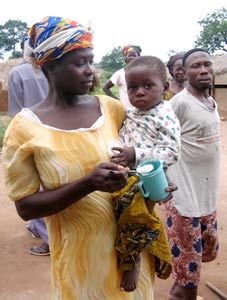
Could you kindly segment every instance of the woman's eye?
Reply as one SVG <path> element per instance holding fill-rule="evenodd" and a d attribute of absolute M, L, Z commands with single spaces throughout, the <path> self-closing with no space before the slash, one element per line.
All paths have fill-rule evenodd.
<path fill-rule="evenodd" d="M 74 64 L 77 66 L 81 66 L 85 63 L 83 61 L 79 61 Z"/>

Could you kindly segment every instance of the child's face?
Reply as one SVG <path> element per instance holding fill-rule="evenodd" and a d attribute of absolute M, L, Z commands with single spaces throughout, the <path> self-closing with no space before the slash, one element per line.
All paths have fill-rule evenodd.
<path fill-rule="evenodd" d="M 131 104 L 135 107 L 141 110 L 145 111 L 150 109 L 161 102 L 162 100 L 163 93 L 166 89 L 166 87 L 163 83 L 158 73 L 149 67 L 144 65 L 139 66 L 135 66 L 126 72 L 126 80 L 129 99 Z"/>

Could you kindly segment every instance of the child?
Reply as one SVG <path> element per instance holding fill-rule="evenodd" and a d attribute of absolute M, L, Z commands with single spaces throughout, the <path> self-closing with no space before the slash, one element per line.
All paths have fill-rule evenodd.
<path fill-rule="evenodd" d="M 179 157 L 180 149 L 180 127 L 179 122 L 173 111 L 169 102 L 163 100 L 163 94 L 168 90 L 168 85 L 165 65 L 159 58 L 152 56 L 143 56 L 137 58 L 130 62 L 126 69 L 126 81 L 130 103 L 134 106 L 127 109 L 127 117 L 119 133 L 121 142 L 125 147 L 112 146 L 111 161 L 134 169 L 139 164 L 144 160 L 153 159 L 157 159 L 161 161 L 165 169 L 177 161 Z M 169 252 L 160 220 L 157 217 L 153 210 L 154 206 L 154 202 L 143 198 L 138 191 L 137 182 L 140 180 L 135 175 L 129 178 L 127 187 L 113 194 L 113 201 L 116 213 L 119 228 L 116 241 L 116 248 L 118 252 L 119 262 L 120 267 L 124 272 L 121 283 L 121 289 L 125 291 L 133 291 L 137 285 L 140 269 L 140 252 L 144 249 L 155 256 L 155 262 L 156 274 L 161 278 L 166 278 L 170 275 L 171 269 Z M 168 201 L 171 196 L 164 200 Z"/>

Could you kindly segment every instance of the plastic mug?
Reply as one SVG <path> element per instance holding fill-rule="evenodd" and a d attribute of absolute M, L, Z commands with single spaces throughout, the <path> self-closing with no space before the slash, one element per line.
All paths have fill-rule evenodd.
<path fill-rule="evenodd" d="M 168 187 L 168 182 L 164 171 L 162 163 L 158 160 L 148 160 L 143 162 L 139 165 L 138 166 L 136 170 L 140 180 L 138 184 L 139 189 L 142 194 L 145 198 L 148 198 L 154 201 L 158 201 L 165 198 L 170 194 L 164 190 Z M 146 172 L 141 172 L 142 170 L 146 171 L 144 167 L 145 165 L 147 170 L 151 169 L 150 171 Z"/>

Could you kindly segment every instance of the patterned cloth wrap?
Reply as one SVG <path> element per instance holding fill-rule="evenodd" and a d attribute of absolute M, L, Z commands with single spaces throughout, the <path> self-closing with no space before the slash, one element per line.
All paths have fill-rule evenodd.
<path fill-rule="evenodd" d="M 113 205 L 114 207 L 118 225 L 117 237 L 116 238 L 115 247 L 118 253 L 118 261 L 120 269 L 125 270 L 131 270 L 135 268 L 134 255 L 138 255 L 142 250 L 146 249 L 149 253 L 155 257 L 155 271 L 157 276 L 162 279 L 168 278 L 172 269 L 170 252 L 164 228 L 157 214 L 154 210 L 154 202 L 143 197 L 139 191 L 137 183 L 139 182 L 139 178 L 134 175 L 128 178 L 128 184 L 122 189 L 116 192 L 112 193 Z"/>
<path fill-rule="evenodd" d="M 139 56 L 142 51 L 143 50 L 139 47 L 141 46 L 138 46 L 130 44 L 123 47 L 123 55 L 126 56 L 127 54 L 128 53 L 132 51 L 136 51 L 138 54 Z"/>
<path fill-rule="evenodd" d="M 32 57 L 37 65 L 41 66 L 47 61 L 51 60 L 55 60 L 59 58 L 66 53 L 75 49 L 88 48 L 86 47 L 93 48 L 92 39 L 92 35 L 91 31 L 83 26 L 79 23 L 72 20 L 59 17 L 46 17 L 31 27 L 28 33 L 28 39 L 26 39 L 24 47 L 24 58 L 29 61 Z"/>

